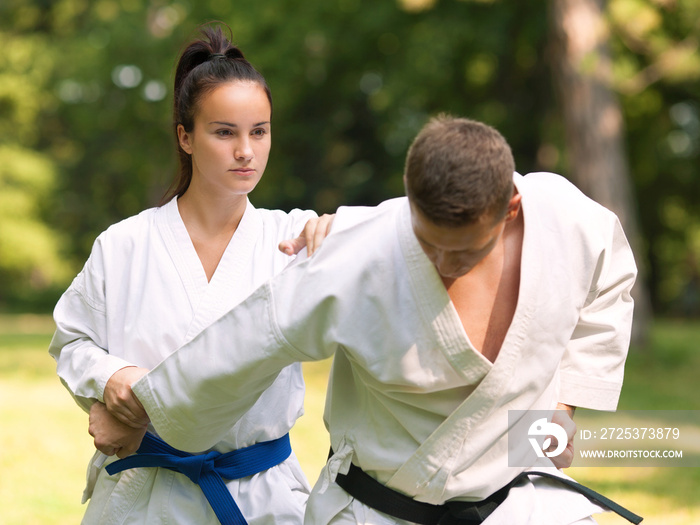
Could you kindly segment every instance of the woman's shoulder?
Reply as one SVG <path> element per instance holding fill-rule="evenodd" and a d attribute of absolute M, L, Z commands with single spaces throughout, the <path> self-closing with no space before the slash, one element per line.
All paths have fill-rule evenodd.
<path fill-rule="evenodd" d="M 144 210 L 135 215 L 123 219 L 111 225 L 97 237 L 96 242 L 104 247 L 108 246 L 117 249 L 121 249 L 133 244 L 138 240 L 151 235 L 151 231 L 157 216 L 164 211 L 162 207 L 155 207 Z"/>

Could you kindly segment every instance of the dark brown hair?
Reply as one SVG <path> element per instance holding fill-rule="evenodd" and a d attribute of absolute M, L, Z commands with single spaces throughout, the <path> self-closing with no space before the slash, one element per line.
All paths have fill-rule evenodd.
<path fill-rule="evenodd" d="M 486 124 L 463 118 L 441 115 L 429 121 L 419 133 L 409 149 L 406 162 L 404 179 L 408 197 L 427 219 L 437 225 L 446 226 L 463 226 L 488 215 L 492 216 L 494 221 L 501 219 L 505 215 L 514 187 L 512 178 L 515 166 L 510 147 L 499 132 Z"/>
<path fill-rule="evenodd" d="M 221 84 L 236 81 L 246 81 L 258 83 L 265 92 L 272 108 L 272 98 L 270 90 L 263 76 L 247 61 L 239 48 L 232 44 L 230 36 L 226 38 L 219 23 L 215 26 L 206 26 L 200 29 L 202 37 L 188 44 L 180 56 L 175 72 L 173 124 L 179 159 L 179 170 L 178 175 L 162 199 L 161 206 L 174 197 L 182 196 L 188 189 L 192 176 L 192 160 L 190 155 L 181 148 L 177 134 L 178 125 L 182 125 L 187 132 L 192 132 L 194 125 L 194 119 L 201 99 Z M 231 30 L 227 27 L 229 35 Z"/>

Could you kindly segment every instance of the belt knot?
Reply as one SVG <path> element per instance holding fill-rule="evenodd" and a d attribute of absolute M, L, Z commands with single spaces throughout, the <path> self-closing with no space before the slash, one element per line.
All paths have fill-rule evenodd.
<path fill-rule="evenodd" d="M 177 467 L 176 469 L 188 477 L 194 484 L 199 484 L 201 476 L 217 471 L 216 461 L 222 454 L 212 451 L 202 455 L 194 455 L 186 457 L 176 458 L 172 458 L 171 462 Z M 167 461 L 163 463 L 171 463 Z"/>

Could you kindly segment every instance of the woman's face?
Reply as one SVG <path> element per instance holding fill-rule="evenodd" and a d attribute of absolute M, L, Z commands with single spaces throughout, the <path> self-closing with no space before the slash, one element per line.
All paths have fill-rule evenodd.
<path fill-rule="evenodd" d="M 194 118 L 193 131 L 187 132 L 182 125 L 178 125 L 178 139 L 183 150 L 191 155 L 193 171 L 190 189 L 235 195 L 246 195 L 255 188 L 262 176 L 268 160 L 271 144 L 271 107 L 264 89 L 259 84 L 252 82 L 235 81 L 220 85 L 200 99 Z"/>

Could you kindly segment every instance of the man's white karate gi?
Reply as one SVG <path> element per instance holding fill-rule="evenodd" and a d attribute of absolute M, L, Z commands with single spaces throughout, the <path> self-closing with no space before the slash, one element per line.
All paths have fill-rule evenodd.
<path fill-rule="evenodd" d="M 614 410 L 619 399 L 634 307 L 629 293 L 636 275 L 634 259 L 616 216 L 584 196 L 566 180 L 553 174 L 536 173 L 525 176 L 514 174 L 514 184 L 521 195 L 524 230 L 518 303 L 497 359 L 492 363 L 474 348 L 436 270 L 414 236 L 408 199 L 390 200 L 374 208 L 339 208 L 331 235 L 316 255 L 284 271 L 133 385 L 133 389 L 160 435 L 170 444 L 188 451 L 208 448 L 229 430 L 225 422 L 242 417 L 285 366 L 297 361 L 318 360 L 335 355 L 324 416 L 334 452 L 310 497 L 306 518 L 307 524 L 346 523 L 406 523 L 375 511 L 353 499 L 333 482 L 352 462 L 380 482 L 419 501 L 437 504 L 456 499 L 474 501 L 487 497 L 525 469 L 507 466 L 508 410 L 553 409 L 558 402 L 591 409 Z M 587 519 L 600 509 L 582 496 L 546 480 L 534 480 L 512 489 L 508 499 L 484 522 L 490 525 L 561 525 Z"/>
<path fill-rule="evenodd" d="M 254 208 L 248 201 L 244 215 L 209 283 L 178 209 L 176 198 L 161 208 L 150 209 L 114 225 L 98 237 L 86 265 L 57 304 L 54 315 L 58 327 L 49 350 L 57 362 L 58 375 L 78 403 L 86 412 L 95 400 L 102 401 L 105 385 L 114 372 L 126 366 L 152 367 L 221 316 L 289 263 L 289 257 L 279 252 L 277 243 L 297 236 L 314 213 L 296 210 L 290 214 Z M 183 475 L 163 468 L 137 468 L 110 476 L 101 464 L 105 457 L 98 451 L 90 463 L 84 501 L 91 498 L 83 523 L 101 525 L 131 523 L 146 524 L 192 524 L 219 523 L 201 489 Z M 229 412 L 209 411 L 207 418 L 226 418 L 216 424 L 218 434 L 197 452 L 213 449 L 222 453 L 286 435 L 303 411 L 304 384 L 299 363 L 287 367 L 259 392 L 261 397 L 234 418 Z M 266 471 L 245 479 L 229 481 L 227 487 L 250 524 L 301 523 L 310 487 L 293 453 L 288 460 Z M 199 361 L 206 362 L 214 348 L 200 347 Z M 236 330 L 247 331 L 252 327 L 241 325 Z M 113 455 L 104 466 L 118 459 Z"/>

